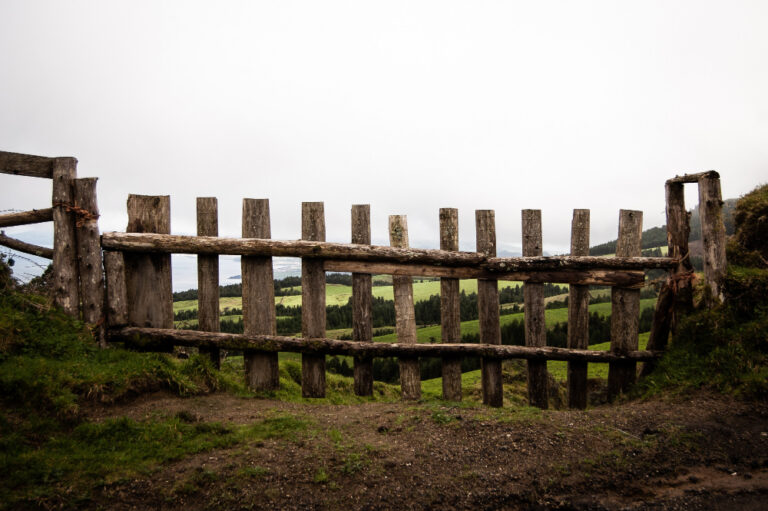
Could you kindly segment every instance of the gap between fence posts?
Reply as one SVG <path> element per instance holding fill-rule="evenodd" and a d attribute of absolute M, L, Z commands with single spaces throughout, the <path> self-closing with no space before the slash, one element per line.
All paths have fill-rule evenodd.
<path fill-rule="evenodd" d="M 501 341 L 498 290 L 498 281 L 494 279 L 478 279 L 478 313 L 480 336 L 480 342 L 485 344 L 500 345 Z M 494 407 L 499 407 L 503 406 L 502 363 L 500 359 L 491 357 L 482 357 L 481 362 L 481 380 L 484 404 Z M 495 214 L 493 210 L 476 210 L 475 214 L 476 224 L 476 251 L 488 257 L 496 257 L 496 245 Z"/>
<path fill-rule="evenodd" d="M 456 278 L 440 278 L 441 328 L 442 343 L 461 343 L 460 320 L 460 280 Z M 449 401 L 461 401 L 462 397 L 461 359 L 454 357 L 442 357 L 442 385 L 443 399 Z M 441 208 L 439 212 L 440 232 L 440 250 L 459 251 L 459 235 L 458 209 L 452 208 Z"/>
<path fill-rule="evenodd" d="M 247 335 L 276 335 L 276 318 L 272 258 L 267 256 L 241 256 L 242 305 L 244 332 Z M 244 356 L 245 379 L 249 388 L 256 391 L 275 390 L 279 389 L 279 375 L 278 354 L 274 352 L 265 352 L 246 350 Z M 251 199 L 245 198 L 242 207 L 242 236 L 249 238 L 253 237 L 267 239 L 271 238 L 269 199 Z"/>
<path fill-rule="evenodd" d="M 302 258 L 302 336 L 309 338 L 325 338 L 326 318 L 325 273 L 322 259 Z M 326 389 L 325 366 L 325 355 L 306 354 L 302 355 L 302 393 L 303 397 L 321 398 L 325 396 Z M 325 241 L 325 229 L 324 206 L 323 202 L 302 202 L 302 240 Z"/>
<path fill-rule="evenodd" d="M 101 347 L 106 347 L 104 332 L 103 310 L 104 304 L 104 282 L 98 221 L 99 211 L 97 203 L 96 190 L 97 178 L 74 179 L 74 205 L 77 209 L 79 217 L 76 222 L 77 254 L 83 317 L 85 322 L 94 326 L 94 336 Z"/>
<path fill-rule="evenodd" d="M 638 345 L 639 325 L 640 290 L 617 287 L 613 287 L 611 291 L 611 351 L 620 354 L 637 350 Z M 639 256 L 641 252 L 642 218 L 642 211 L 620 210 L 619 231 L 616 249 L 616 257 L 626 257 Z M 609 363 L 608 392 L 608 397 L 611 402 L 620 394 L 627 391 L 636 381 L 636 361 L 620 361 Z"/>
<path fill-rule="evenodd" d="M 544 285 L 540 283 L 527 283 L 523 284 L 524 298 L 525 340 L 527 346 L 546 346 L 546 329 L 545 318 Z M 528 387 L 529 405 L 544 409 L 548 409 L 548 376 L 546 360 L 528 360 Z M 543 252 L 541 210 L 526 209 L 522 211 L 523 256 L 541 256 Z"/>
<path fill-rule="evenodd" d="M 128 323 L 137 326 L 160 328 L 173 328 L 173 302 L 171 276 L 171 254 L 130 253 L 126 252 L 124 257 Z M 170 234 L 170 196 L 147 196 L 130 194 L 127 201 L 128 221 L 126 232 Z M 145 349 L 150 351 L 173 352 L 173 345 L 153 345 Z"/>
<path fill-rule="evenodd" d="M 220 332 L 219 259 L 219 255 L 205 255 L 197 254 L 198 293 L 198 330 L 212 332 Z M 197 236 L 218 236 L 218 206 L 216 197 L 197 197 L 196 202 L 197 230 Z M 200 348 L 199 353 L 208 357 L 216 368 L 220 368 L 220 349 Z"/>
<path fill-rule="evenodd" d="M 352 273 L 352 282 L 353 340 L 361 342 L 372 342 L 372 275 L 368 273 Z M 356 244 L 371 245 L 370 211 L 370 205 L 353 205 L 351 209 L 351 243 Z M 357 396 L 371 396 L 373 392 L 373 359 L 369 357 L 354 357 L 354 391 Z"/>
<path fill-rule="evenodd" d="M 589 343 L 589 286 L 583 285 L 569 285 L 567 341 L 567 347 L 571 349 L 588 349 Z M 567 375 L 569 408 L 584 409 L 587 405 L 587 393 L 588 363 L 579 361 L 569 361 Z M 577 256 L 589 255 L 590 221 L 590 209 L 574 209 L 572 221 L 571 246 L 571 256 Z"/>
<path fill-rule="evenodd" d="M 393 290 L 396 319 L 397 338 L 399 343 L 408 344 L 417 344 L 417 337 L 413 296 L 412 276 L 393 275 Z M 400 356 L 399 361 L 399 367 L 402 398 L 406 400 L 418 400 L 421 396 L 420 370 L 418 357 L 408 357 Z M 405 248 L 409 247 L 407 219 L 406 215 L 391 215 L 389 219 L 389 225 L 390 245 L 394 247 Z"/>

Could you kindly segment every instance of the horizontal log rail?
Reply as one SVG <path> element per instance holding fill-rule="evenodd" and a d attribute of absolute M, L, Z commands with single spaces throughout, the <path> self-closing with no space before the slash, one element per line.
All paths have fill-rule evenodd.
<path fill-rule="evenodd" d="M 30 177 L 53 178 L 53 167 L 55 158 L 15 153 L 0 151 L 0 173 Z"/>
<path fill-rule="evenodd" d="M 174 345 L 235 350 L 254 350 L 272 352 L 296 352 L 301 353 L 377 357 L 417 357 L 472 356 L 505 359 L 515 358 L 541 360 L 577 361 L 600 363 L 622 361 L 651 361 L 661 356 L 661 352 L 643 351 L 618 352 L 559 348 L 542 346 L 522 346 L 479 344 L 408 344 L 344 341 L 326 338 L 301 338 L 271 335 L 252 335 L 140 327 L 123 327 L 108 330 L 109 342 L 123 342 L 137 348 L 155 346 L 164 342 Z"/>
<path fill-rule="evenodd" d="M 572 270 L 622 270 L 667 269 L 676 267 L 678 260 L 665 257 L 597 257 L 593 256 L 515 257 L 508 258 L 488 257 L 476 252 L 458 252 L 433 249 L 418 249 L 299 240 L 288 241 L 252 238 L 227 238 L 204 236 L 187 236 L 163 234 L 110 232 L 102 234 L 102 245 L 103 249 L 129 252 L 206 254 L 316 258 L 320 259 L 403 264 L 419 264 L 442 267 L 463 267 L 470 266 L 488 272 L 498 279 L 500 274 L 525 271 Z"/>
<path fill-rule="evenodd" d="M 30 244 L 14 238 L 7 236 L 4 232 L 0 232 L 0 245 L 10 248 L 17 251 L 49 259 L 53 259 L 53 249 Z"/>
<path fill-rule="evenodd" d="M 53 208 L 46 208 L 44 209 L 35 209 L 28 211 L 6 214 L 0 215 L 0 227 L 7 227 L 23 225 L 53 221 Z"/>
<path fill-rule="evenodd" d="M 713 170 L 708 171 L 704 172 L 689 174 L 685 174 L 681 176 L 676 176 L 667 180 L 666 184 L 673 184 L 696 183 L 703 178 L 718 179 L 720 177 L 718 172 Z"/>

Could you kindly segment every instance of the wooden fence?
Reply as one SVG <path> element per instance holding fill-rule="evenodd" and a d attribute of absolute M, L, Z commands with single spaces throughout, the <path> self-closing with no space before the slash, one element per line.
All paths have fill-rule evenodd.
<path fill-rule="evenodd" d="M 197 198 L 198 236 L 170 235 L 170 197 L 129 195 L 127 233 L 104 233 L 99 248 L 95 180 L 75 180 L 75 160 L 0 153 L 0 172 L 55 179 L 51 213 L 37 211 L 0 216 L 0 227 L 54 218 L 56 232 L 53 253 L 57 304 L 76 315 L 81 301 L 84 321 L 101 325 L 103 304 L 108 339 L 146 350 L 169 351 L 174 345 L 198 347 L 218 365 L 221 349 L 244 351 L 246 381 L 253 390 L 273 390 L 279 385 L 277 355 L 278 351 L 302 353 L 302 394 L 306 397 L 325 396 L 325 356 L 336 354 L 354 356 L 354 393 L 364 396 L 373 393 L 373 357 L 399 357 L 402 398 L 420 398 L 419 357 L 441 357 L 444 399 L 461 400 L 461 358 L 481 357 L 483 403 L 502 407 L 502 359 L 527 359 L 529 404 L 546 409 L 548 402 L 546 360 L 567 360 L 569 406 L 584 409 L 587 399 L 587 364 L 609 363 L 608 391 L 611 399 L 628 389 L 636 379 L 638 361 L 648 370 L 664 348 L 677 314 L 691 307 L 692 270 L 687 247 L 689 220 L 683 201 L 682 185 L 691 181 L 699 184 L 705 252 L 705 274 L 715 300 L 723 294 L 719 285 L 725 270 L 725 248 L 718 174 L 713 171 L 673 178 L 666 182 L 669 257 L 641 257 L 642 211 L 621 210 L 616 257 L 589 257 L 589 210 L 573 210 L 571 256 L 542 257 L 541 211 L 522 210 L 523 257 L 497 257 L 494 211 L 476 210 L 476 252 L 458 251 L 458 210 L 449 208 L 439 210 L 440 250 L 409 249 L 406 216 L 389 217 L 390 246 L 371 246 L 370 206 L 352 205 L 351 244 L 325 242 L 324 203 L 303 202 L 301 241 L 271 240 L 268 199 L 243 199 L 242 238 L 218 238 L 217 199 Z M 302 257 L 302 337 L 276 336 L 272 260 L 274 256 Z M 174 330 L 172 320 L 171 253 L 198 254 L 198 331 Z M 343 341 L 325 338 L 325 271 L 352 272 L 353 341 Z M 219 333 L 218 255 L 241 255 L 244 334 Z M 441 278 L 441 344 L 417 344 L 412 282 L 413 275 Z M 501 346 L 498 280 L 524 281 L 525 346 Z M 392 274 L 396 317 L 397 344 L 372 342 L 372 274 Z M 547 347 L 543 283 L 569 283 L 568 348 Z M 588 351 L 588 285 L 611 286 L 611 350 Z M 647 351 L 638 351 L 639 295 L 646 269 L 662 269 L 670 272 L 657 303 Z M 478 279 L 480 344 L 460 343 L 459 279 Z M 102 248 L 107 292 L 100 281 Z M 0 243 L 11 246 L 6 236 Z"/>

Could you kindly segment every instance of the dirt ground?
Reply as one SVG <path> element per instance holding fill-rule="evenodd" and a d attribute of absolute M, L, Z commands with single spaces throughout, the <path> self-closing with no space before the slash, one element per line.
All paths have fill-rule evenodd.
<path fill-rule="evenodd" d="M 125 416 L 137 419 L 183 413 L 195 420 L 247 425 L 271 417 L 299 417 L 310 425 L 292 435 L 199 454 L 167 466 L 148 477 L 116 483 L 100 489 L 92 506 L 113 509 L 434 509 L 683 510 L 768 510 L 768 405 L 704 393 L 597 407 L 584 411 L 495 410 L 483 407 L 448 407 L 430 404 L 371 404 L 344 406 L 286 403 L 260 399 L 244 399 L 222 394 L 183 399 L 162 394 L 147 395 L 129 404 L 88 410 L 91 419 Z"/>

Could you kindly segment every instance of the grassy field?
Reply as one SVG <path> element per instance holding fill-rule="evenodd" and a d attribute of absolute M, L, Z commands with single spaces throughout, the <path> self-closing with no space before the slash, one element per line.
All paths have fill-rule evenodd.
<path fill-rule="evenodd" d="M 345 305 L 353 295 L 351 286 L 336 284 L 327 284 L 326 289 L 326 305 Z M 440 282 L 423 280 L 416 278 L 413 286 L 414 294 L 414 302 L 427 300 L 431 295 L 440 295 Z M 387 300 L 393 300 L 393 288 L 389 286 L 373 286 L 373 297 L 381 297 Z M 301 305 L 301 295 L 275 297 L 275 303 L 287 306 L 294 306 Z M 174 312 L 197 309 L 198 305 L 196 299 L 174 302 L 173 307 Z M 241 308 L 242 302 L 240 297 L 221 297 L 220 308 L 233 307 Z M 467 293 L 477 292 L 477 279 L 461 280 L 460 288 Z M 500 282 L 499 288 L 512 287 L 522 284 L 521 282 Z M 300 291 L 300 287 L 293 288 Z"/>

